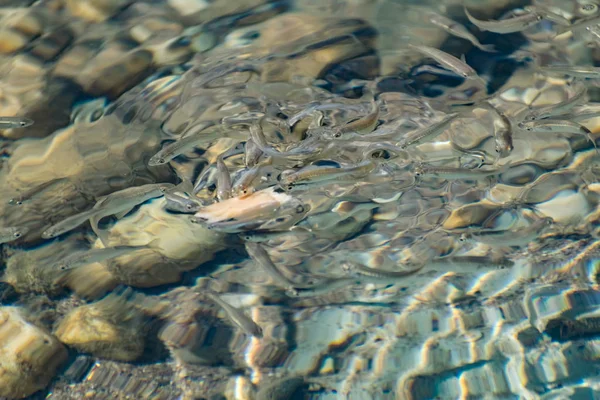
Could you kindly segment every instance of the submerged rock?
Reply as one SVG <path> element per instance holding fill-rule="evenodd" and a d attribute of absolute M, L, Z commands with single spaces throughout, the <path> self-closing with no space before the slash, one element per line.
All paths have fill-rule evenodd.
<path fill-rule="evenodd" d="M 214 257 L 216 253 L 226 247 L 225 234 L 209 230 L 200 225 L 192 223 L 189 219 L 165 210 L 166 199 L 160 198 L 140 207 L 138 211 L 120 220 L 111 227 L 108 236 L 107 246 L 137 246 L 148 245 L 150 249 L 138 251 L 134 254 L 121 256 L 105 264 L 110 272 L 119 282 L 137 287 L 151 287 L 176 282 L 180 279 L 181 273 L 195 268 Z"/>
<path fill-rule="evenodd" d="M 54 376 L 57 369 L 67 360 L 67 351 L 52 335 L 27 321 L 18 307 L 0 307 L 0 396 L 12 398 L 24 398 L 45 387 Z"/>
<path fill-rule="evenodd" d="M 26 143 L 17 148 L 8 162 L 0 172 L 0 184 L 6 189 L 0 193 L 0 219 L 3 225 L 19 224 L 30 228 L 30 233 L 23 238 L 28 242 L 38 239 L 43 228 L 59 221 L 86 208 L 95 198 L 128 186 L 162 180 L 169 176 L 168 170 L 161 168 L 148 169 L 147 164 L 148 154 L 153 154 L 159 145 L 160 136 L 158 132 L 138 126 L 124 126 L 113 116 L 107 116 L 92 124 L 75 124 L 46 138 Z M 28 198 L 19 205 L 11 204 L 11 200 L 24 194 L 29 193 Z M 53 180 L 57 185 L 46 185 Z"/>
<path fill-rule="evenodd" d="M 93 354 L 98 357 L 123 361 L 132 361 L 140 357 L 144 349 L 144 325 L 142 316 L 133 304 L 128 303 L 127 293 L 120 294 L 114 293 L 97 302 L 78 307 L 70 311 L 60 322 L 55 331 L 57 338 L 63 343 L 84 352 Z"/>

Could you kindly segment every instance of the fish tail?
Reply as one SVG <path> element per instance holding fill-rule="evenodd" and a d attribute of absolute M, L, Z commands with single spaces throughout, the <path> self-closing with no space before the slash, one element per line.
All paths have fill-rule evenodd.
<path fill-rule="evenodd" d="M 98 225 L 99 220 L 96 216 L 92 216 L 89 221 L 92 229 L 93 231 L 100 240 L 105 247 L 108 247 L 107 242 L 108 242 L 107 238 Z"/>
<path fill-rule="evenodd" d="M 591 142 L 591 143 L 596 151 L 596 152 L 600 157 L 600 152 L 597 146 L 596 140 L 593 133 L 588 129 L 584 126 L 583 125 L 584 132 L 585 130 L 585 135 L 589 142 Z"/>
<path fill-rule="evenodd" d="M 480 44 L 475 47 L 477 47 L 481 50 L 486 52 L 497 53 L 498 51 L 493 44 L 483 45 L 484 44 Z"/>
<path fill-rule="evenodd" d="M 103 246 L 108 247 L 109 247 L 107 234 L 106 233 L 104 230 L 98 229 L 98 231 L 96 233 L 101 242 L 102 242 Z"/>

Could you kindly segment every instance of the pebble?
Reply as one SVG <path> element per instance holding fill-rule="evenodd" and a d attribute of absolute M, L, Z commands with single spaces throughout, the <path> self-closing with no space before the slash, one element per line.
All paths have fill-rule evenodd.
<path fill-rule="evenodd" d="M 31 395 L 46 386 L 67 358 L 67 352 L 64 346 L 53 336 L 44 330 L 28 322 L 23 313 L 18 307 L 1 306 L 0 311 L 0 340 L 2 344 L 0 348 L 0 396 L 12 398 L 24 398 Z"/>

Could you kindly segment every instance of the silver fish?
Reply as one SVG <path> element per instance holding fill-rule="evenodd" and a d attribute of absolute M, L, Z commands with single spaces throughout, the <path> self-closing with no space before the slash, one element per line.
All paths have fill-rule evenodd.
<path fill-rule="evenodd" d="M 296 199 L 288 204 L 282 206 L 278 211 L 276 216 L 262 223 L 254 229 L 260 231 L 288 231 L 306 216 L 311 209 L 310 205 L 306 204 L 302 204 L 299 200 Z"/>
<path fill-rule="evenodd" d="M 262 243 L 288 236 L 292 236 L 295 240 L 306 240 L 315 237 L 315 234 L 305 229 L 294 227 L 298 229 L 291 229 L 287 231 L 263 232 L 245 232 L 239 235 L 241 239 L 247 242 Z"/>
<path fill-rule="evenodd" d="M 585 136 L 592 144 L 600 156 L 600 152 L 590 130 L 579 123 L 567 120 L 560 120 L 544 119 L 546 120 L 532 121 L 524 121 L 518 124 L 520 128 L 530 132 L 536 132 L 540 133 L 543 132 L 560 133 L 558 134 L 568 133 Z"/>
<path fill-rule="evenodd" d="M 38 185 L 24 192 L 17 197 L 11 198 L 8 203 L 11 205 L 21 205 L 25 202 L 30 199 L 37 194 L 54 185 L 69 180 L 66 178 L 56 178 Z"/>
<path fill-rule="evenodd" d="M 523 121 L 518 124 L 519 128 L 523 129 L 530 132 L 543 132 L 566 133 L 570 133 L 586 135 L 591 134 L 590 130 L 584 126 L 575 122 L 567 120 L 543 119 L 544 120 L 528 121 Z"/>
<path fill-rule="evenodd" d="M 478 77 L 477 72 L 468 65 L 459 59 L 447 53 L 432 47 L 421 45 L 417 46 L 409 43 L 409 48 L 417 51 L 435 60 L 442 65 L 452 71 L 465 78 L 469 78 Z"/>
<path fill-rule="evenodd" d="M 452 271 L 460 273 L 477 273 L 482 271 L 497 270 L 509 268 L 513 266 L 513 262 L 505 258 L 496 260 L 488 256 L 455 256 L 453 257 L 446 257 L 427 262 L 427 266 L 433 269 L 438 268 L 444 270 L 448 270 L 448 265 L 452 266 Z"/>
<path fill-rule="evenodd" d="M 251 194 L 254 192 L 254 188 L 252 184 L 258 177 L 261 170 L 260 166 L 254 166 L 241 172 L 232 187 L 231 193 L 235 197 L 243 197 Z"/>
<path fill-rule="evenodd" d="M 345 139 L 347 133 L 355 133 L 359 134 L 371 132 L 374 129 L 378 122 L 380 111 L 378 103 L 373 99 L 371 103 L 371 108 L 368 114 L 354 121 L 349 122 L 339 127 L 321 129 L 319 136 L 323 139 L 328 140 L 336 139 L 344 137 Z"/>
<path fill-rule="evenodd" d="M 101 262 L 113 258 L 135 251 L 148 248 L 147 244 L 146 246 L 120 246 L 96 249 L 92 249 L 71 254 L 64 258 L 53 267 L 60 271 L 67 271 L 82 266 L 97 262 Z"/>
<path fill-rule="evenodd" d="M 580 20 L 575 23 L 565 27 L 561 28 L 558 33 L 559 35 L 567 32 L 571 32 L 577 34 L 579 34 L 588 31 L 590 27 L 600 24 L 600 15 Z"/>
<path fill-rule="evenodd" d="M 286 290 L 286 294 L 291 297 L 297 297 L 301 298 L 306 297 L 315 297 L 321 295 L 330 293 L 341 288 L 348 288 L 363 283 L 364 279 L 354 278 L 338 278 L 336 279 L 331 279 L 316 285 L 304 288 L 295 288 Z"/>
<path fill-rule="evenodd" d="M 61 221 L 55 224 L 43 231 L 41 237 L 44 239 L 48 239 L 53 238 L 59 236 L 76 228 L 81 225 L 87 221 L 96 214 L 97 210 L 91 209 L 68 217 Z"/>
<path fill-rule="evenodd" d="M 243 331 L 249 335 L 259 338 L 263 338 L 263 333 L 262 328 L 255 323 L 251 318 L 246 315 L 240 310 L 232 306 L 226 302 L 221 299 L 218 295 L 209 291 L 205 291 L 204 294 L 210 299 L 222 308 L 223 308 L 231 320 Z"/>
<path fill-rule="evenodd" d="M 528 6 L 524 7 L 524 11 L 533 12 L 538 14 L 544 19 L 550 21 L 558 25 L 564 26 L 570 26 L 571 24 L 570 20 L 557 13 L 553 12 L 549 6 L 539 3 L 533 6 Z"/>
<path fill-rule="evenodd" d="M 99 233 L 98 222 L 103 218 L 110 215 L 118 214 L 129 211 L 134 207 L 151 199 L 163 196 L 169 190 L 175 186 L 169 183 L 159 183 L 157 184 L 150 184 L 128 188 L 112 193 L 99 200 L 93 208 L 96 212 L 90 217 L 90 223 L 93 230 L 103 243 L 105 243 L 105 237 Z"/>
<path fill-rule="evenodd" d="M 256 122 L 265 116 L 265 114 L 261 112 L 249 112 L 244 114 L 229 116 L 222 118 L 222 124 L 226 126 L 231 126 L 240 124 L 241 125 L 249 125 Z"/>
<path fill-rule="evenodd" d="M 244 154 L 245 148 L 244 143 L 241 142 L 236 144 L 221 154 L 220 157 L 224 160 L 237 155 Z"/>
<path fill-rule="evenodd" d="M 301 145 L 293 149 L 283 152 L 278 151 L 268 144 L 261 126 L 258 124 L 252 124 L 249 129 L 252 140 L 265 155 L 276 158 L 293 160 L 294 161 L 304 161 L 321 153 L 326 146 L 317 138 L 313 138 L 313 140 L 307 139 L 302 142 Z"/>
<path fill-rule="evenodd" d="M 577 105 L 572 108 L 567 114 L 563 114 L 555 116 L 556 119 L 565 120 L 577 121 L 581 121 L 590 119 L 600 117 L 600 103 L 587 103 L 585 104 Z"/>
<path fill-rule="evenodd" d="M 216 162 L 217 172 L 217 186 L 216 195 L 218 200 L 221 201 L 225 200 L 231 197 L 231 191 L 232 187 L 231 178 L 229 171 L 222 158 L 223 157 L 218 157 Z"/>
<path fill-rule="evenodd" d="M 580 101 L 584 100 L 587 90 L 585 86 L 581 85 L 578 92 L 569 98 L 559 103 L 531 110 L 525 118 L 525 121 L 533 121 L 551 117 L 565 112 L 576 106 Z"/>
<path fill-rule="evenodd" d="M 512 137 L 513 134 L 512 129 L 512 124 L 509 118 L 490 103 L 487 104 L 490 108 L 498 117 L 499 124 L 494 124 L 494 132 L 495 150 L 501 158 L 507 157 L 512 151 L 514 149 Z"/>
<path fill-rule="evenodd" d="M 192 193 L 195 195 L 205 188 L 212 185 L 216 185 L 217 181 L 217 170 L 216 165 L 212 164 L 207 166 L 198 178 L 194 185 Z"/>
<path fill-rule="evenodd" d="M 540 71 L 546 74 L 553 75 L 566 75 L 568 76 L 586 79 L 600 79 L 600 67 L 586 66 L 557 65 L 556 65 L 547 66 L 539 67 Z"/>
<path fill-rule="evenodd" d="M 207 134 L 195 134 L 183 137 L 174 142 L 169 144 L 163 148 L 149 159 L 148 166 L 157 166 L 166 164 L 176 157 L 193 149 L 198 146 L 209 142 L 218 138 L 219 136 L 217 132 L 211 132 Z"/>
<path fill-rule="evenodd" d="M 413 269 L 405 271 L 390 271 L 367 267 L 357 262 L 347 261 L 342 264 L 342 269 L 347 273 L 357 278 L 360 277 L 374 278 L 376 280 L 390 280 L 407 277 L 416 273 L 422 269 L 426 265 L 423 264 Z"/>
<path fill-rule="evenodd" d="M 289 279 L 279 271 L 262 245 L 258 243 L 246 242 L 245 245 L 246 250 L 253 260 L 262 267 L 278 286 L 292 293 L 296 292 L 300 288 L 308 287 L 305 285 L 297 284 Z"/>
<path fill-rule="evenodd" d="M 6 227 L 4 228 L 0 228 L 0 243 L 6 243 L 14 241 L 20 238 L 29 232 L 29 228 L 25 227 Z"/>
<path fill-rule="evenodd" d="M 403 150 L 411 146 L 418 145 L 427 141 L 430 141 L 445 132 L 449 125 L 458 117 L 459 113 L 454 113 L 446 116 L 440 121 L 406 136 L 395 145 Z"/>
<path fill-rule="evenodd" d="M 33 125 L 34 121 L 32 119 L 25 117 L 0 117 L 0 129 L 23 128 Z"/>
<path fill-rule="evenodd" d="M 523 15 L 503 20 L 485 21 L 474 18 L 469 12 L 465 6 L 464 11 L 469 21 L 483 31 L 488 31 L 501 34 L 520 32 L 540 22 L 544 18 L 535 10 L 530 11 Z"/>
<path fill-rule="evenodd" d="M 594 26 L 589 26 L 586 28 L 588 32 L 592 38 L 592 43 L 591 43 L 593 47 L 597 46 L 600 42 L 600 27 L 597 25 L 592 25 Z"/>
<path fill-rule="evenodd" d="M 194 213 L 199 210 L 203 206 L 200 202 L 193 199 L 185 195 L 181 195 L 177 193 L 167 192 L 165 195 L 166 205 L 165 207 L 167 210 L 184 213 Z"/>
<path fill-rule="evenodd" d="M 485 170 L 479 169 L 475 170 L 463 168 L 443 167 L 435 167 L 422 164 L 418 164 L 414 170 L 415 177 L 431 176 L 446 179 L 464 179 L 468 180 L 473 179 L 484 179 L 502 174 L 508 166 L 498 169 Z"/>
<path fill-rule="evenodd" d="M 258 162 L 263 153 L 259 147 L 255 143 L 252 139 L 247 139 L 245 146 L 244 161 L 246 167 L 251 167 L 255 166 Z"/>
<path fill-rule="evenodd" d="M 460 236 L 459 240 L 462 242 L 470 240 L 486 244 L 490 246 L 497 247 L 526 246 L 533 241 L 548 227 L 553 223 L 553 219 L 548 217 L 538 219 L 525 228 L 513 230 L 499 231 L 483 231 L 464 233 Z"/>
<path fill-rule="evenodd" d="M 191 86 L 193 88 L 198 88 L 205 87 L 209 83 L 217 79 L 235 72 L 258 72 L 259 70 L 257 65 L 247 61 L 238 61 L 234 62 L 221 64 L 214 67 L 194 80 Z"/>
<path fill-rule="evenodd" d="M 297 171 L 291 170 L 287 170 L 282 172 L 279 179 L 279 184 L 284 188 L 289 187 L 297 183 L 306 182 L 319 182 L 329 180 L 348 175 L 358 176 L 359 175 L 365 175 L 372 171 L 376 165 L 372 160 L 365 160 L 355 165 L 338 167 L 309 165 Z"/>
<path fill-rule="evenodd" d="M 358 105 L 352 105 L 340 103 L 328 103 L 324 104 L 318 103 L 314 103 L 305 108 L 305 109 L 289 118 L 287 122 L 290 127 L 294 126 L 297 122 L 309 115 L 317 111 L 334 110 L 344 110 L 361 111 L 362 107 Z"/>
<path fill-rule="evenodd" d="M 468 40 L 470 42 L 475 46 L 483 51 L 490 52 L 496 52 L 493 45 L 482 45 L 476 37 L 472 34 L 462 25 L 455 21 L 451 19 L 436 13 L 432 12 L 428 13 L 428 21 L 439 27 L 452 35 Z"/>

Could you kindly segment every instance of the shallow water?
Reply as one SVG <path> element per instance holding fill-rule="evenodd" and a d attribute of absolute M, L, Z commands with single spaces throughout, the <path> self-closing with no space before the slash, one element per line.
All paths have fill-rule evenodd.
<path fill-rule="evenodd" d="M 1 120 L 0 215 L 3 277 L 0 290 L 0 397 L 67 399 L 416 399 L 595 398 L 599 396 L 598 248 L 599 156 L 597 148 L 599 71 L 575 69 L 596 65 L 600 46 L 600 11 L 593 1 L 468 1 L 468 10 L 478 21 L 498 21 L 489 29 L 500 30 L 533 11 L 541 18 L 513 33 L 493 33 L 465 14 L 461 1 L 350 1 L 51 0 L 0 3 L 0 116 L 18 119 Z M 5 125 L 18 120 L 35 122 L 30 126 Z"/>

